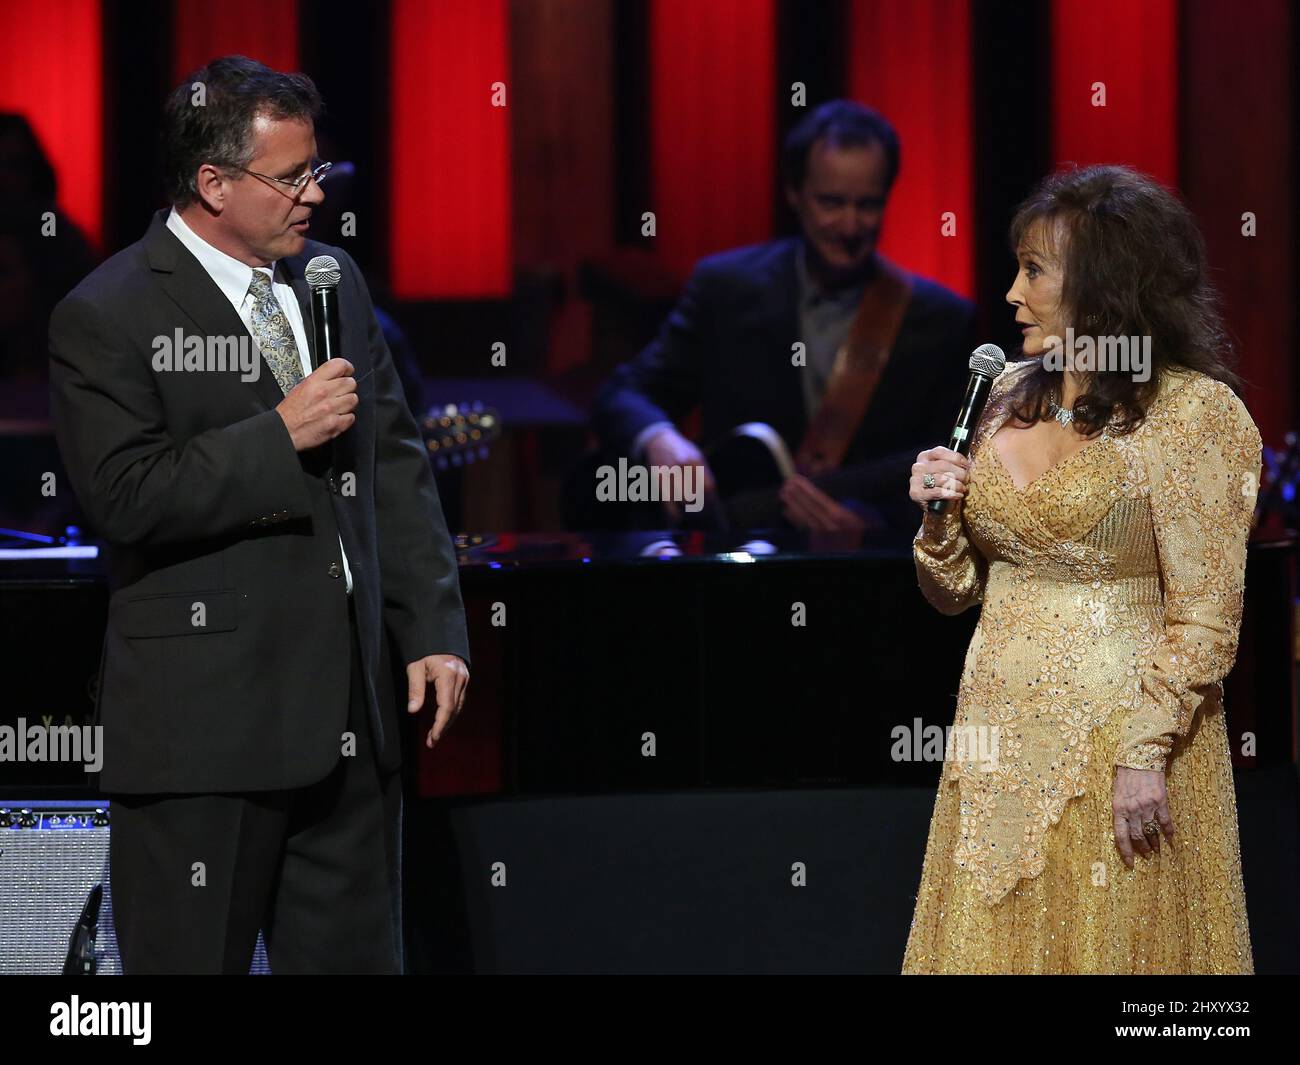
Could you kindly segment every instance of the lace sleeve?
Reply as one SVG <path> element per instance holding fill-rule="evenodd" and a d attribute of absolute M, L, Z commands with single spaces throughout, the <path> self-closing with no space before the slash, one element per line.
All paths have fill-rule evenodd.
<path fill-rule="evenodd" d="M 1173 742 L 1188 732 L 1196 712 L 1208 694 L 1218 688 L 1235 661 L 1241 619 L 1247 546 L 1261 471 L 1261 437 L 1244 405 L 1226 384 L 1202 376 L 1181 389 L 1166 427 L 1152 434 L 1146 457 L 1152 514 L 1165 599 L 1165 631 L 1142 675 L 1139 701 L 1124 722 L 1114 764 L 1135 769 L 1163 769 Z"/>

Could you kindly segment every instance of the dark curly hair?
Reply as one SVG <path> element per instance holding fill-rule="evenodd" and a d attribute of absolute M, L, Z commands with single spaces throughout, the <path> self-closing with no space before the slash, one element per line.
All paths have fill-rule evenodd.
<path fill-rule="evenodd" d="M 255 118 L 316 120 L 323 110 L 322 98 L 309 76 L 299 73 L 280 73 L 248 57 L 236 55 L 217 58 L 188 75 L 170 94 L 164 107 L 163 142 L 166 192 L 173 205 L 180 207 L 198 200 L 196 177 L 199 166 L 205 163 L 224 168 L 246 167 L 253 158 L 252 129 Z M 195 84 L 203 85 L 203 105 L 194 104 Z"/>
<path fill-rule="evenodd" d="M 1073 407 L 1076 428 L 1090 436 L 1109 424 L 1114 433 L 1129 433 L 1142 423 L 1165 368 L 1178 367 L 1199 371 L 1241 392 L 1241 380 L 1228 366 L 1234 355 L 1209 274 L 1204 240 L 1189 209 L 1173 193 L 1149 177 L 1125 166 L 1103 165 L 1063 170 L 1048 176 L 1019 207 L 1009 230 L 1013 254 L 1023 245 L 1031 228 L 1039 222 L 1062 270 L 1061 316 L 1080 336 L 1108 337 L 1151 337 L 1151 373 L 1146 381 L 1134 381 L 1129 373 L 1101 368 L 1080 373 L 1084 387 Z M 1019 421 L 1032 423 L 1045 418 L 1062 376 L 1040 363 L 1019 380 L 1008 394 L 1011 412 Z"/>

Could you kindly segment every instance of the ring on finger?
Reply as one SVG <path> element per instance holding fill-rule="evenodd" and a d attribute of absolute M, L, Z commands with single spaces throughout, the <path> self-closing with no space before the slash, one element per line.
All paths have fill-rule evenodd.
<path fill-rule="evenodd" d="M 933 489 L 936 485 L 934 474 L 926 473 L 923 478 L 923 487 L 927 489 Z"/>

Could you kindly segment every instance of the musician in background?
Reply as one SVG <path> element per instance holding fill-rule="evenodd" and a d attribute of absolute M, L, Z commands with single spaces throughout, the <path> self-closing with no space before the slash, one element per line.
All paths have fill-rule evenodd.
<path fill-rule="evenodd" d="M 701 466 L 707 491 L 715 491 L 713 475 L 699 447 L 680 432 L 674 423 L 699 407 L 703 439 L 712 445 L 744 422 L 767 422 L 795 456 L 800 472 L 786 479 L 779 491 L 779 511 L 797 528 L 821 532 L 853 532 L 881 523 L 915 525 L 907 500 L 883 473 L 834 496 L 813 483 L 816 477 L 876 460 L 877 468 L 895 462 L 904 482 L 921 440 L 946 439 L 959 406 L 973 337 L 973 306 L 934 281 L 908 273 L 884 259 L 877 251 L 887 200 L 900 166 L 899 139 L 891 124 L 877 112 L 849 100 L 823 103 L 789 132 L 783 148 L 786 197 L 801 226 L 799 236 L 716 254 L 699 261 L 682 296 L 653 342 L 611 376 L 596 399 L 592 420 L 603 447 L 634 462 L 663 467 Z M 679 517 L 681 507 L 668 502 L 668 518 Z"/>

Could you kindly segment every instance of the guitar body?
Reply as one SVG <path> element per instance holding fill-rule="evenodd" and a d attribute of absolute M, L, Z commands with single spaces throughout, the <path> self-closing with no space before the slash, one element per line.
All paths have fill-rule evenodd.
<path fill-rule="evenodd" d="M 728 437 L 710 449 L 706 456 L 723 501 L 745 494 L 765 490 L 774 490 L 795 471 L 794 459 L 782 438 L 769 426 L 763 423 L 747 423 L 734 429 Z"/>
<path fill-rule="evenodd" d="M 772 529 L 789 527 L 779 495 L 780 485 L 797 471 L 791 451 L 776 431 L 764 423 L 746 423 L 734 429 L 728 437 L 706 453 L 718 487 L 719 508 L 705 509 L 707 527 L 731 529 Z M 809 477 L 812 484 L 833 499 L 853 498 L 869 503 L 878 520 L 906 527 L 914 518 L 906 488 L 914 452 L 904 450 Z"/>
<path fill-rule="evenodd" d="M 560 486 L 560 513 L 563 526 L 569 531 L 590 532 L 624 532 L 670 528 L 670 523 L 661 504 L 654 501 L 598 500 L 596 487 L 604 468 L 617 465 L 618 458 L 602 450 L 591 450 L 582 455 L 566 473 Z"/>
<path fill-rule="evenodd" d="M 696 513 L 685 513 L 681 527 L 720 530 L 767 529 L 788 527 L 778 493 L 783 482 L 797 471 L 792 454 L 778 433 L 765 423 L 751 422 L 738 427 L 704 453 L 717 485 L 717 501 Z M 597 502 L 595 486 L 601 466 L 614 466 L 618 460 L 598 451 L 586 455 L 568 476 L 563 489 L 562 508 L 566 527 L 576 530 L 650 530 L 672 526 L 660 502 Z M 812 483 L 834 497 L 857 495 L 868 498 L 901 493 L 905 497 L 906 472 L 912 458 L 898 454 L 814 477 Z"/>
<path fill-rule="evenodd" d="M 771 495 L 794 468 L 792 457 L 779 435 L 765 423 L 748 423 L 735 429 L 705 455 L 718 487 L 723 510 L 707 506 L 701 512 L 684 514 L 678 525 L 684 528 L 724 528 L 732 524 L 725 510 L 727 498 L 756 494 Z M 567 529 L 589 531 L 607 530 L 620 531 L 664 529 L 673 526 L 659 501 L 596 501 L 595 485 L 603 467 L 616 466 L 618 459 L 598 450 L 587 454 L 571 471 L 562 487 L 561 509 Z M 785 523 L 778 504 L 766 526 L 779 526 Z"/>

